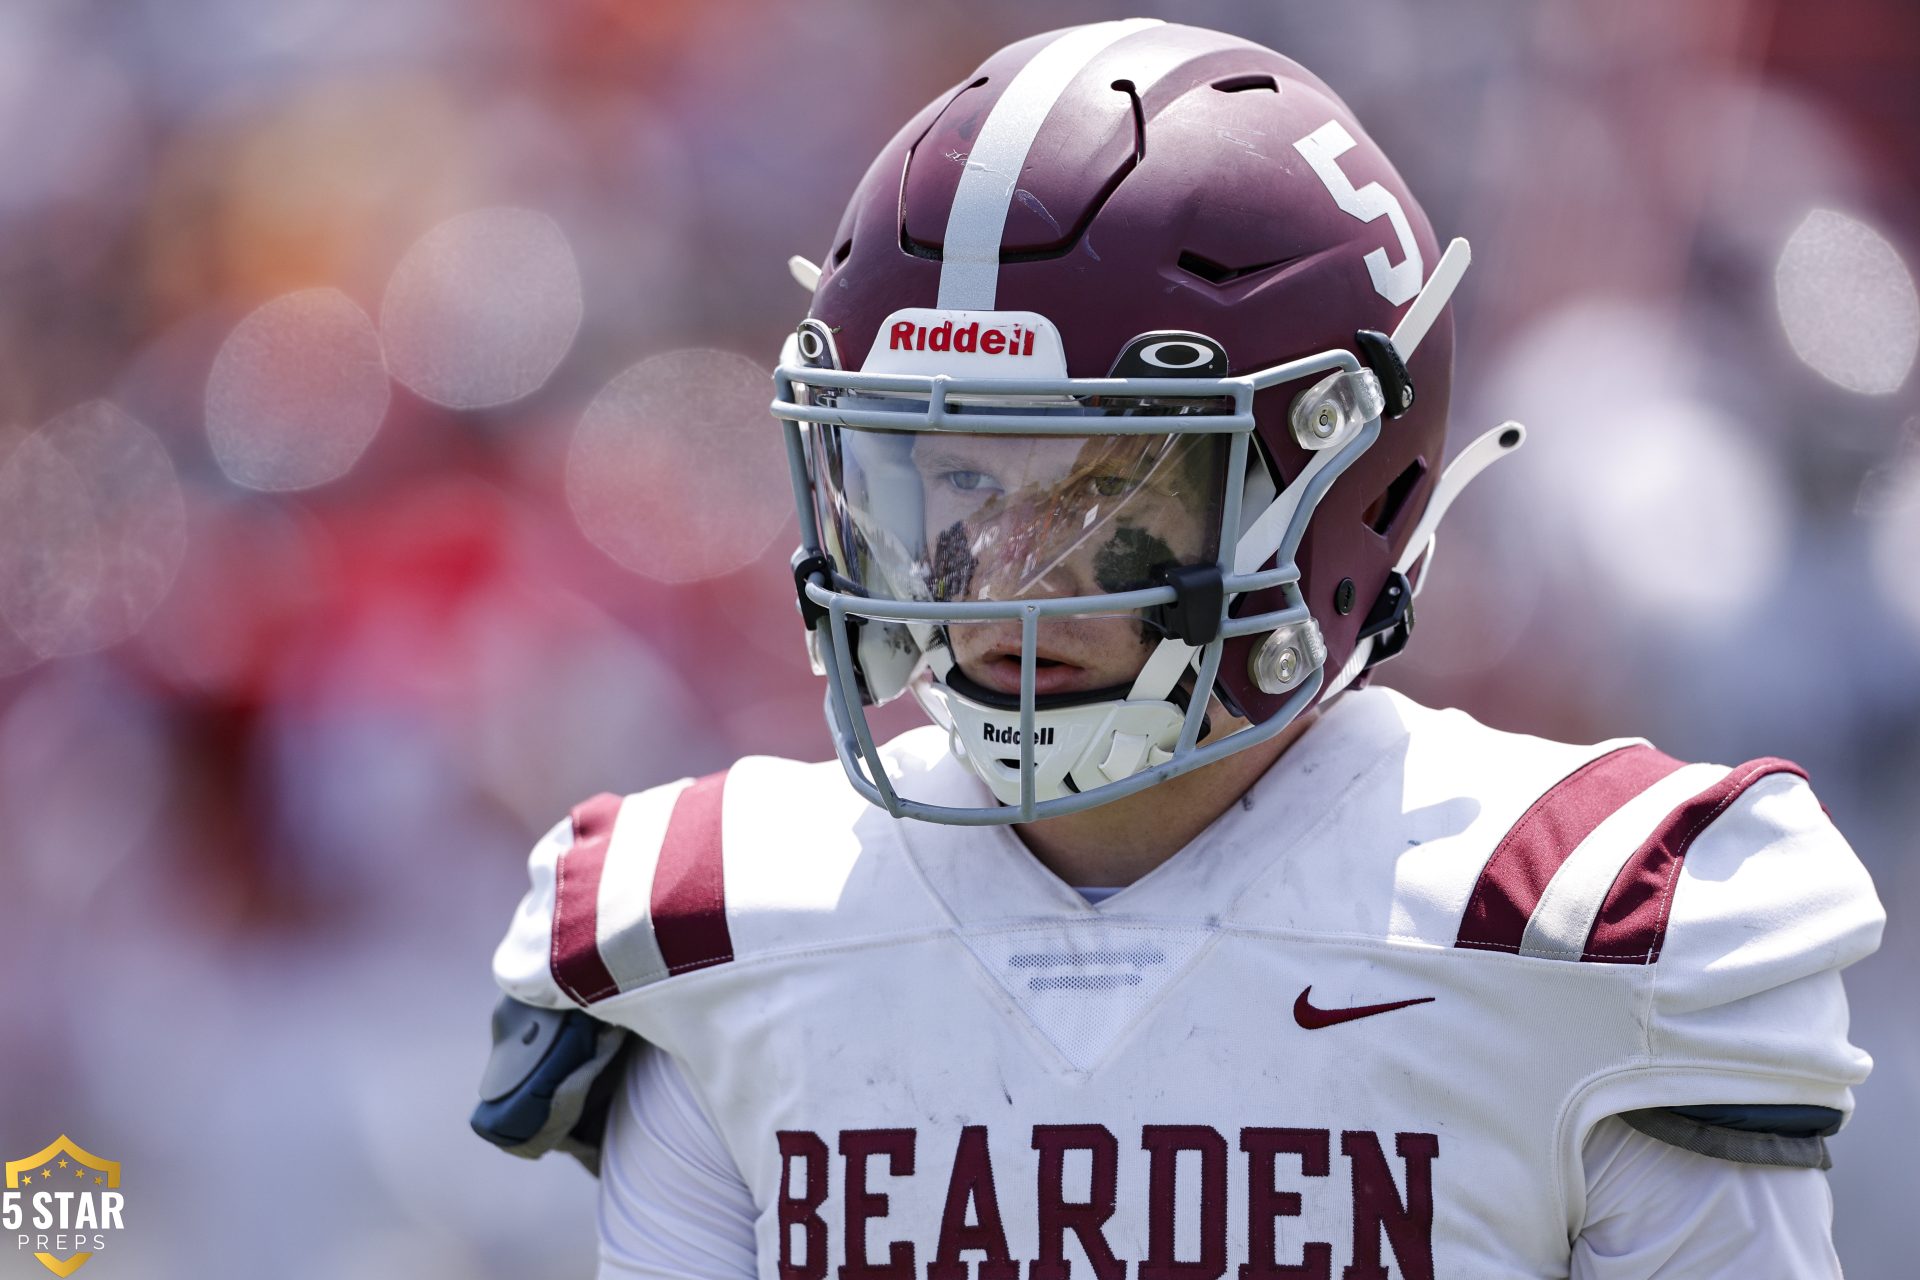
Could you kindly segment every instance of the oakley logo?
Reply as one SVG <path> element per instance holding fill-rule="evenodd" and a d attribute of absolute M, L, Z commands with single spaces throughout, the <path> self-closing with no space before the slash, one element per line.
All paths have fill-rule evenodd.
<path fill-rule="evenodd" d="M 1293 1007 L 1293 1015 L 1298 1025 L 1305 1029 L 1318 1029 L 1434 1001 L 1435 997 L 1423 997 L 1379 1004 L 1327 1009 L 1315 1007 L 1310 1000 L 1311 986 L 1307 986 L 1298 996 Z"/>
<path fill-rule="evenodd" d="M 991 724 L 983 725 L 983 736 L 985 741 L 998 745 L 1018 745 L 1021 740 L 1020 729 L 1011 727 L 1002 729 Z M 1049 746 L 1054 744 L 1054 728 L 1044 727 L 1037 730 L 1035 734 L 1035 746 Z"/>
<path fill-rule="evenodd" d="M 1217 343 L 1203 334 L 1174 330 L 1159 330 L 1142 334 L 1129 341 L 1115 362 L 1111 373 L 1112 377 L 1226 377 L 1228 370 L 1226 351 Z"/>
<path fill-rule="evenodd" d="M 1184 340 L 1168 340 L 1154 343 L 1138 351 L 1138 358 L 1145 363 L 1158 368 L 1181 371 L 1197 368 L 1210 362 L 1214 357 L 1214 351 L 1198 343 Z"/>
<path fill-rule="evenodd" d="M 1034 354 L 1034 330 L 1021 325 L 1000 328 L 974 321 L 957 326 L 950 319 L 934 325 L 920 325 L 909 319 L 892 322 L 888 332 L 889 350 L 972 353 L 1029 357 Z"/>

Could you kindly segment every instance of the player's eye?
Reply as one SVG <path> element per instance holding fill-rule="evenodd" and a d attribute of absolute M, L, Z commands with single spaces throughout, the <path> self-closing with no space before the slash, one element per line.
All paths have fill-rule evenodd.
<path fill-rule="evenodd" d="M 956 491 L 989 493 L 998 491 L 990 474 L 978 470 L 954 469 L 941 472 L 940 480 Z"/>
<path fill-rule="evenodd" d="M 1123 475 L 1096 475 L 1088 479 L 1088 486 L 1094 494 L 1104 498 L 1110 498 L 1122 496 L 1137 487 L 1137 482 L 1131 477 Z"/>

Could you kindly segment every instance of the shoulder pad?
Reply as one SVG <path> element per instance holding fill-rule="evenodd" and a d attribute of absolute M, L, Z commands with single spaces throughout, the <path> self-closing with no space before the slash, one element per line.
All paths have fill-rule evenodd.
<path fill-rule="evenodd" d="M 663 988 L 727 981 L 744 963 L 944 925 L 944 916 L 902 853 L 901 823 L 845 785 L 837 761 L 811 763 L 750 755 L 717 773 L 678 780 L 625 796 L 601 795 L 579 805 L 536 846 L 528 860 L 530 887 L 494 957 L 495 979 L 504 992 L 524 1002 L 550 1008 L 579 1007 L 624 1025 L 673 1052 L 657 1020 L 674 1000 Z M 915 729 L 884 746 L 890 770 L 909 770 L 936 741 Z M 658 988 L 660 998 L 614 999 Z"/>
<path fill-rule="evenodd" d="M 1876 949 L 1885 917 L 1866 872 L 1817 799 L 1798 765 L 1770 757 L 1732 767 L 1681 764 L 1648 748 L 1626 748 L 1575 772 L 1542 797 L 1495 851 L 1462 925 L 1461 946 L 1484 946 L 1539 960 L 1645 968 L 1644 978 L 1611 989 L 1634 993 L 1637 1034 L 1619 1049 L 1627 1066 L 1581 1095 L 1578 1129 L 1606 1115 L 1664 1110 L 1659 1118 L 1640 1117 L 1634 1126 L 1665 1141 L 1732 1159 L 1819 1165 L 1818 1132 L 1767 1132 L 1759 1142 L 1731 1135 L 1761 1131 L 1728 1123 L 1728 1113 L 1691 1110 L 1706 1102 L 1763 1107 L 1814 1107 L 1844 1118 L 1872 1061 L 1848 1040 L 1848 1008 L 1840 971 Z"/>

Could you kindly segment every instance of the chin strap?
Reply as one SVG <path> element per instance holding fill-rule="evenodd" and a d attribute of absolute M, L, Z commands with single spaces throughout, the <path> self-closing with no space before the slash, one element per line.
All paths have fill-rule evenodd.
<path fill-rule="evenodd" d="M 1446 469 L 1395 568 L 1404 574 L 1425 555 L 1426 565 L 1414 590 L 1417 595 L 1430 570 L 1438 525 L 1460 492 L 1488 466 L 1518 449 L 1526 440 L 1526 427 L 1515 421 L 1509 421 L 1483 434 L 1466 447 Z"/>
<path fill-rule="evenodd" d="M 1431 275 L 1391 336 L 1391 343 L 1404 361 L 1409 360 L 1451 297 L 1471 262 L 1470 243 L 1461 237 L 1454 237 L 1447 246 Z"/>
<path fill-rule="evenodd" d="M 1424 512 L 1394 568 L 1397 574 L 1408 575 L 1415 564 L 1424 561 L 1418 580 L 1413 582 L 1412 593 L 1416 597 L 1430 576 L 1437 540 L 1436 529 L 1454 501 L 1470 482 L 1495 461 L 1514 452 L 1526 441 L 1526 429 L 1519 422 L 1509 421 L 1479 436 L 1460 453 L 1443 473 Z M 1372 661 L 1377 637 L 1362 638 L 1340 672 L 1328 684 L 1322 696 L 1323 702 L 1350 684 Z"/>

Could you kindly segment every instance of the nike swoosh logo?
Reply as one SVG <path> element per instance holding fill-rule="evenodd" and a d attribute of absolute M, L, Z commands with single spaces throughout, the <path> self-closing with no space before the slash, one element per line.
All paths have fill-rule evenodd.
<path fill-rule="evenodd" d="M 1310 1000 L 1311 985 L 1300 993 L 1293 1006 L 1293 1015 L 1298 1025 L 1305 1029 L 1318 1029 L 1433 1001 L 1436 997 L 1421 997 L 1392 1002 L 1336 1009 L 1323 1009 L 1315 1007 Z"/>

